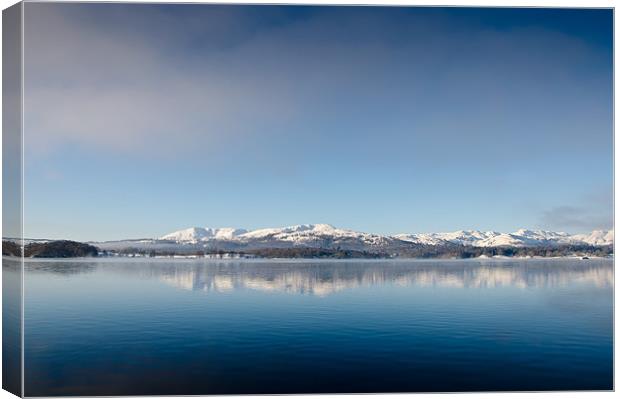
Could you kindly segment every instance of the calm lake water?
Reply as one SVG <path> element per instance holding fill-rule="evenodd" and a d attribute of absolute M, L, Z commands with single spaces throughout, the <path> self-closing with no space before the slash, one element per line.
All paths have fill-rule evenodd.
<path fill-rule="evenodd" d="M 613 261 L 609 260 L 443 261 L 262 261 L 120 260 L 106 259 L 97 261 L 63 261 L 27 262 L 25 277 L 25 394 L 29 396 L 79 395 L 293 393 L 326 392 L 391 392 L 511 390 L 606 390 L 613 389 L 612 338 Z"/>

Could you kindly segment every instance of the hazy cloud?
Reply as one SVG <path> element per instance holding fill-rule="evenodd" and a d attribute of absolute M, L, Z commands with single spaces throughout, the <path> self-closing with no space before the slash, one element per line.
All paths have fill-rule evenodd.
<path fill-rule="evenodd" d="M 198 65 L 187 63 L 193 57 L 175 46 L 183 46 L 195 28 L 195 19 L 189 18 L 188 26 L 180 26 L 177 21 L 171 30 L 169 18 L 154 12 L 144 15 L 134 9 L 126 14 L 107 15 L 111 20 L 89 20 L 93 10 L 75 15 L 73 8 L 28 5 L 26 41 L 26 136 L 29 150 L 52 150 L 67 144 L 93 146 L 115 151 L 168 152 L 185 147 L 194 151 L 207 151 L 222 140 L 267 126 L 275 127 L 287 120 L 292 105 L 286 90 L 271 81 L 256 76 L 234 73 L 234 64 L 219 66 L 204 62 Z M 220 13 L 216 12 L 202 20 L 204 34 L 215 33 L 211 21 L 221 27 Z M 150 15 L 155 20 L 149 20 L 150 30 L 144 31 L 141 22 Z M 157 34 L 159 25 L 167 28 L 173 37 Z M 119 29 L 110 29 L 109 23 Z"/>
<path fill-rule="evenodd" d="M 508 31 L 471 30 L 448 18 L 380 9 L 325 9 L 294 18 L 283 18 L 283 7 L 261 8 L 261 18 L 253 18 L 256 7 L 177 7 L 173 13 L 160 6 L 85 6 L 36 3 L 26 6 L 26 129 L 29 148 L 50 151 L 69 143 L 118 151 L 137 151 L 141 153 L 170 153 L 182 149 L 208 151 L 244 141 L 250 136 L 260 134 L 266 144 L 272 136 L 284 141 L 290 133 L 302 138 L 311 133 L 316 144 L 340 138 L 349 144 L 353 135 L 370 142 L 377 151 L 399 139 L 406 149 L 414 131 L 416 145 L 407 151 L 453 157 L 461 151 L 443 146 L 445 140 L 471 143 L 471 151 L 482 151 L 480 144 L 499 139 L 510 140 L 516 145 L 545 127 L 536 117 L 521 118 L 512 111 L 518 107 L 531 114 L 558 112 L 550 98 L 577 98 L 575 107 L 589 106 L 589 88 L 579 88 L 579 97 L 566 92 L 574 76 L 599 58 L 578 38 L 540 29 L 521 28 Z M 573 141 L 576 122 L 566 124 L 560 146 Z M 521 137 L 516 140 L 512 131 L 502 126 L 522 125 Z M 338 130 L 338 136 L 323 133 L 327 124 Z M 559 133 L 547 129 L 545 137 L 550 141 Z M 359 115 L 370 108 L 376 115 Z M 450 109 L 451 118 L 444 118 L 445 109 Z M 409 125 L 408 131 L 392 126 Z M 537 98 L 541 104 L 532 104 L 531 98 Z M 473 92 L 477 101 L 469 101 Z M 372 116 L 372 124 L 363 121 Z"/>
<path fill-rule="evenodd" d="M 613 228 L 613 196 L 611 191 L 604 190 L 598 193 L 594 193 L 589 195 L 577 205 L 568 205 L 556 206 L 544 211 L 541 218 L 541 227 L 552 230 L 564 230 L 570 232 L 584 232 L 601 229 L 605 230 Z"/>

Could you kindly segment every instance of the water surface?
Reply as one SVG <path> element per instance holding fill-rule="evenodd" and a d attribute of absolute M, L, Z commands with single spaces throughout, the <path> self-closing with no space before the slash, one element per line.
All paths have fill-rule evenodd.
<path fill-rule="evenodd" d="M 613 388 L 612 341 L 613 264 L 611 260 L 445 261 L 254 261 L 122 260 L 107 259 L 94 261 L 28 261 L 25 276 L 25 392 L 27 396 L 80 395 L 295 393 L 326 392 L 395 392 L 509 390 L 608 390 Z"/>

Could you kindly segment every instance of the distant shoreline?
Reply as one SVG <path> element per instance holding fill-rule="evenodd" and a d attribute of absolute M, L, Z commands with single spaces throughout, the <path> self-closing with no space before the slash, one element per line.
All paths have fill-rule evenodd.
<path fill-rule="evenodd" d="M 32 242 L 22 247 L 14 241 L 3 240 L 3 255 L 20 259 L 23 253 L 25 259 L 105 259 L 192 260 L 218 261 L 227 260 L 233 261 L 262 259 L 267 260 L 344 260 L 355 261 L 366 260 L 370 261 L 385 260 L 514 260 L 543 259 L 613 259 L 613 246 L 577 246 L 573 245 L 526 247 L 475 247 L 459 245 L 439 246 L 419 245 L 400 252 L 390 253 L 342 249 L 302 247 L 249 249 L 244 251 L 235 251 L 213 250 L 162 251 L 128 248 L 117 250 L 102 250 L 94 245 L 64 240 L 45 242 Z"/>
<path fill-rule="evenodd" d="M 437 263 L 455 264 L 461 263 L 498 265 L 507 264 L 513 262 L 529 262 L 533 264 L 549 262 L 580 261 L 585 265 L 606 261 L 613 262 L 614 257 L 593 257 L 586 260 L 577 257 L 503 258 L 486 259 L 474 258 L 441 259 L 399 258 L 364 259 L 338 259 L 320 258 L 316 259 L 304 258 L 279 258 L 213 259 L 204 258 L 200 259 L 190 258 L 181 259 L 161 258 L 90 257 L 77 257 L 73 258 L 24 258 L 24 265 L 43 263 L 77 263 L 116 264 L 176 264 L 189 266 L 193 265 L 258 264 L 297 264 L 301 265 L 314 264 L 329 264 L 333 263 L 346 264 L 395 264 L 412 263 L 416 264 Z M 19 263 L 22 258 L 7 256 L 3 256 L 3 260 Z"/>

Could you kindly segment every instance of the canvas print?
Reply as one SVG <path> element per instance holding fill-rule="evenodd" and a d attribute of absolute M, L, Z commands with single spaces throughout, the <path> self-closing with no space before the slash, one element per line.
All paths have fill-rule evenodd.
<path fill-rule="evenodd" d="M 22 2 L 3 11 L 3 388 L 20 396 L 178 395 L 613 390 L 613 9 L 521 8 Z"/>

